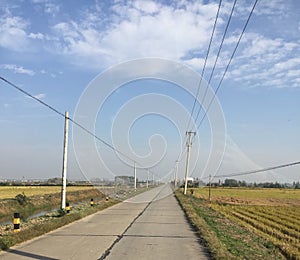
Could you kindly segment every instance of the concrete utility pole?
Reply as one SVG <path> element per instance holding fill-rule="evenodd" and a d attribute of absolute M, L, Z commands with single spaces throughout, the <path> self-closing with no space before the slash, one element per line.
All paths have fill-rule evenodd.
<path fill-rule="evenodd" d="M 211 202 L 211 175 L 209 175 L 209 202 Z"/>
<path fill-rule="evenodd" d="M 174 184 L 175 190 L 177 187 L 177 182 L 178 170 L 178 166 L 179 162 L 180 161 L 176 160 L 176 164 L 175 175 Z"/>
<path fill-rule="evenodd" d="M 136 171 L 136 163 L 134 160 L 134 187 L 135 191 L 137 188 L 137 184 Z"/>
<path fill-rule="evenodd" d="M 66 183 L 67 165 L 67 161 L 68 143 L 68 125 L 69 113 L 67 112 L 65 112 L 65 118 L 64 137 L 64 143 L 63 154 L 63 158 L 62 177 L 62 184 L 61 203 L 61 209 L 65 209 L 66 205 Z"/>
<path fill-rule="evenodd" d="M 186 195 L 187 190 L 188 178 L 189 165 L 190 155 L 190 150 L 192 143 L 192 136 L 196 134 L 196 132 L 188 131 L 190 132 L 186 132 L 186 135 L 188 135 L 187 148 L 187 159 L 186 166 L 185 179 L 184 194 Z"/>
<path fill-rule="evenodd" d="M 149 186 L 149 167 L 147 170 L 147 189 Z"/>

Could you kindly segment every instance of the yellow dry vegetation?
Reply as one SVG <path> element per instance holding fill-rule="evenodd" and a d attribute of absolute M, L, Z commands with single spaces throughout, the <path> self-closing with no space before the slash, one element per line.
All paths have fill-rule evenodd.
<path fill-rule="evenodd" d="M 231 188 L 215 187 L 211 187 L 211 200 L 214 202 L 234 204 L 259 205 L 287 205 L 300 206 L 300 189 L 290 189 L 268 188 Z M 194 189 L 194 196 L 200 198 L 204 199 L 208 199 L 209 189 L 207 187 L 200 188 Z"/>
<path fill-rule="evenodd" d="M 223 214 L 230 219 L 248 228 L 253 232 L 273 243 L 279 249 L 283 255 L 289 259 L 300 259 L 300 189 L 284 189 L 270 188 L 266 189 L 260 188 L 253 189 L 247 188 L 223 188 L 219 187 L 210 189 L 211 199 L 210 207 L 215 210 Z M 209 189 L 206 187 L 193 190 L 193 196 L 204 199 L 208 199 Z"/>
<path fill-rule="evenodd" d="M 24 193 L 27 196 L 33 196 L 38 195 L 51 194 L 61 192 L 61 187 L 59 186 L 0 186 L 0 199 L 6 199 L 15 198 L 16 195 Z M 93 187 L 89 186 L 69 186 L 68 188 L 67 186 L 67 191 L 75 191 L 93 189 Z"/>

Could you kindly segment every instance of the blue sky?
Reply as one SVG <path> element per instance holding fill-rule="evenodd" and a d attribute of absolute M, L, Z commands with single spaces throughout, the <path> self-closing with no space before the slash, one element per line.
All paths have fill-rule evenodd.
<path fill-rule="evenodd" d="M 202 69 L 218 5 L 216 1 L 72 1 L 38 0 L 10 1 L 0 0 L 0 75 L 61 111 L 69 111 L 73 117 L 81 96 L 94 78 L 121 63 L 136 59 L 149 58 L 165 59 L 186 66 L 200 74 Z M 300 37 L 300 3 L 295 0 L 259 0 L 249 24 L 216 99 L 222 109 L 226 126 L 226 144 L 223 159 L 212 163 L 220 166 L 218 174 L 224 174 L 298 161 L 300 152 Z M 94 125 L 95 134 L 138 161 L 143 161 L 143 168 L 151 166 L 158 178 L 170 177 L 174 169 L 176 159 L 180 157 L 179 174 L 183 178 L 186 156 L 180 156 L 186 140 L 184 130 L 189 118 L 183 114 L 191 112 L 198 85 L 189 93 L 173 83 L 157 79 L 138 79 L 122 85 L 107 98 L 98 113 Z M 1 82 L 0 87 L 0 127 L 1 131 L 0 164 L 0 179 L 13 178 L 47 178 L 61 176 L 63 118 Z M 82 152 L 90 157 L 91 171 L 79 167 L 73 147 L 72 131 L 70 131 L 69 164 L 68 178 L 111 178 L 115 175 L 132 175 L 132 169 L 112 151 L 96 142 L 97 154 L 90 154 L 88 148 L 82 147 Z M 236 7 L 210 86 L 215 89 L 226 66 L 254 1 L 239 1 Z M 205 120 L 199 129 L 192 151 L 191 176 L 205 178 L 210 173 L 205 169 L 214 139 L 209 121 Z M 204 81 L 209 79 L 211 71 L 233 2 L 224 0 L 222 6 L 204 76 Z M 299 181 L 299 165 L 262 174 L 240 177 L 248 181 L 277 181 L 284 182 Z M 133 114 L 138 118 L 125 129 L 127 116 Z M 164 116 L 168 104 L 173 107 L 174 115 Z M 92 158 L 99 156 L 105 160 L 105 164 L 96 164 Z M 146 170 L 139 168 L 140 179 L 146 178 Z M 116 122 L 117 130 L 113 126 L 117 117 L 120 121 Z M 148 102 L 144 102 L 144 97 L 150 98 Z M 141 112 L 148 107 L 147 113 Z"/>

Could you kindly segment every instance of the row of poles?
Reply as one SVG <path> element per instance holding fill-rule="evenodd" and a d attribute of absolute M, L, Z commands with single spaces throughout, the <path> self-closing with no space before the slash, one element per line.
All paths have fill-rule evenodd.
<path fill-rule="evenodd" d="M 67 177 L 66 179 L 67 173 L 67 167 L 68 147 L 68 139 L 69 119 L 69 113 L 65 111 L 65 116 L 64 135 L 63 154 L 63 158 L 62 175 L 62 183 L 61 202 L 61 209 L 66 209 L 66 191 Z M 137 187 L 137 172 L 136 161 L 134 161 L 134 188 L 136 191 Z M 149 185 L 149 174 L 150 172 L 148 168 L 147 170 L 147 179 L 146 186 L 148 189 Z M 152 181 L 154 184 L 154 175 L 152 172 Z"/>
<path fill-rule="evenodd" d="M 70 207 L 68 203 L 66 203 L 66 199 L 67 169 L 68 147 L 68 141 L 69 119 L 69 113 L 65 112 L 64 136 L 63 151 L 63 156 L 62 177 L 62 181 L 61 204 L 61 209 L 65 210 L 70 211 Z M 187 158 L 186 165 L 185 180 L 184 193 L 186 196 L 187 190 L 188 179 L 189 167 L 190 155 L 190 151 L 192 144 L 192 138 L 195 134 L 195 132 L 190 131 L 186 133 L 188 135 L 187 146 Z M 14 216 L 14 232 L 18 232 L 20 229 L 20 217 L 19 213 L 15 213 Z M 134 188 L 136 191 L 137 187 L 137 178 L 136 163 L 134 160 Z M 178 166 L 179 162 L 177 159 L 176 163 L 175 180 L 174 186 L 177 187 L 177 182 Z M 147 171 L 147 189 L 149 186 L 149 168 Z M 94 202 L 92 198 L 90 204 L 92 207 L 94 204 Z M 154 181 L 154 174 L 153 176 L 153 183 Z"/>
<path fill-rule="evenodd" d="M 69 113 L 65 112 L 64 138 L 63 153 L 62 179 L 61 205 L 61 209 L 65 209 L 66 207 L 66 191 L 67 177 L 66 179 L 67 171 L 67 166 L 68 144 L 68 140 L 69 118 Z M 185 134 L 189 136 L 188 137 L 186 145 L 187 145 L 187 156 L 186 161 L 185 178 L 184 193 L 186 196 L 188 184 L 189 168 L 190 156 L 190 152 L 192 144 L 192 139 L 196 133 L 197 132 L 189 131 Z M 134 188 L 136 191 L 137 187 L 137 178 L 136 163 L 134 160 Z M 179 161 L 177 159 L 176 163 L 175 180 L 174 186 L 177 187 L 177 183 L 178 165 Z M 149 170 L 148 168 L 147 175 L 147 189 L 149 186 Z M 153 177 L 154 179 L 154 174 Z"/>
<path fill-rule="evenodd" d="M 68 145 L 68 141 L 69 117 L 69 113 L 65 111 L 65 118 L 64 135 L 63 156 L 62 178 L 62 182 L 61 203 L 61 209 L 65 209 L 66 207 L 66 191 L 67 177 L 66 179 L 67 171 L 67 163 Z M 189 131 L 185 134 L 189 136 L 188 137 L 186 145 L 187 145 L 187 156 L 186 161 L 185 178 L 184 193 L 186 196 L 188 184 L 189 168 L 190 156 L 190 152 L 192 144 L 192 139 L 196 133 L 197 132 Z M 137 176 L 136 163 L 134 160 L 134 188 L 136 191 L 137 187 Z M 177 187 L 177 183 L 178 165 L 179 161 L 177 159 L 176 164 L 175 179 L 174 183 L 175 187 Z M 149 168 L 147 171 L 147 189 L 149 186 Z M 153 174 L 153 178 L 154 180 L 154 176 Z"/>
<path fill-rule="evenodd" d="M 136 191 L 137 187 L 137 173 L 136 168 L 137 170 L 136 166 L 136 162 L 134 160 L 134 188 Z M 146 186 L 148 189 L 149 185 L 149 169 L 147 169 L 147 177 Z M 152 181 L 154 185 L 154 174 L 152 174 Z"/>

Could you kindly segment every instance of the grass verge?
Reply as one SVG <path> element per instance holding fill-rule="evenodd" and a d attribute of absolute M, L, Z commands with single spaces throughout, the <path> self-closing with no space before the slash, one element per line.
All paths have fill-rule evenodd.
<path fill-rule="evenodd" d="M 23 221 L 32 215 L 45 211 L 49 211 L 53 209 L 57 209 L 60 208 L 61 200 L 61 192 L 56 193 L 44 194 L 29 196 L 30 192 L 27 193 L 19 194 L 13 199 L 8 199 L 0 200 L 0 222 L 6 222 L 11 221 L 14 212 L 19 212 Z M 99 200 L 105 198 L 105 195 L 97 189 L 91 187 L 87 187 L 83 191 L 82 187 L 78 187 L 78 190 L 75 190 L 73 186 L 73 190 L 67 192 L 67 201 L 72 204 L 80 202 L 85 202 L 93 198 Z M 19 196 L 24 197 L 23 203 L 20 203 L 16 198 Z M 39 187 L 42 189 L 44 187 Z"/>
<path fill-rule="evenodd" d="M 206 245 L 211 255 L 215 259 L 285 259 L 271 242 L 265 240 L 259 236 L 251 232 L 246 228 L 241 226 L 237 223 L 227 218 L 222 214 L 212 209 L 207 201 L 202 199 L 183 195 L 181 191 L 177 190 L 175 194 L 181 206 L 185 212 L 188 218 L 197 231 L 204 244 Z"/>

